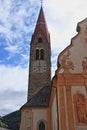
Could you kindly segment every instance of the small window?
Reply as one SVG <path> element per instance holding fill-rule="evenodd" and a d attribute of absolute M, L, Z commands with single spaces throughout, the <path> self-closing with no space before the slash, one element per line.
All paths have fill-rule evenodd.
<path fill-rule="evenodd" d="M 45 130 L 45 124 L 42 122 L 44 121 L 40 122 L 39 126 L 39 130 Z"/>
<path fill-rule="evenodd" d="M 36 60 L 39 60 L 39 49 L 37 49 L 36 52 Z"/>
<path fill-rule="evenodd" d="M 44 50 L 42 48 L 40 51 L 40 59 L 43 60 L 44 58 Z"/>
<path fill-rule="evenodd" d="M 38 43 L 42 43 L 42 38 L 40 38 L 42 37 L 38 38 Z"/>

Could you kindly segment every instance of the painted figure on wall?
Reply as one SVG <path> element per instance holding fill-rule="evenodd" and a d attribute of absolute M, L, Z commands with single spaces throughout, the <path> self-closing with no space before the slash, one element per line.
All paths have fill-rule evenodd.
<path fill-rule="evenodd" d="M 87 124 L 87 117 L 86 104 L 86 100 L 84 95 L 79 91 L 78 90 L 74 96 L 74 100 L 75 112 L 77 120 L 78 123 Z"/>

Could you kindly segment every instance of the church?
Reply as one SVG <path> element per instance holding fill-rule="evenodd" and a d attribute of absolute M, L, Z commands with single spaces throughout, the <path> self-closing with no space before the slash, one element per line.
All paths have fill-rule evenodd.
<path fill-rule="evenodd" d="M 87 18 L 77 24 L 77 35 L 72 38 L 71 41 L 70 45 L 61 52 L 58 57 L 57 62 L 57 70 L 55 70 L 55 74 L 53 78 L 51 80 L 51 47 L 50 34 L 47 26 L 43 9 L 43 7 L 41 6 L 34 32 L 31 39 L 30 48 L 29 70 L 28 86 L 28 90 L 27 101 L 20 109 L 21 111 L 21 115 L 20 130 L 87 130 Z"/>

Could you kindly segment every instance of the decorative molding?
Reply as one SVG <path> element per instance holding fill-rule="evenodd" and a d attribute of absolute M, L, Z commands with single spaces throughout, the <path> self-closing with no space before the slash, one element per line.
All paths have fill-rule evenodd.
<path fill-rule="evenodd" d="M 67 74 L 57 74 L 58 78 L 58 84 L 57 82 L 58 86 L 64 85 L 62 86 L 80 86 L 78 85 L 82 86 L 86 86 L 87 80 L 87 75 L 86 74 L 84 75 L 79 73 L 73 74 L 69 74 L 65 73 Z"/>

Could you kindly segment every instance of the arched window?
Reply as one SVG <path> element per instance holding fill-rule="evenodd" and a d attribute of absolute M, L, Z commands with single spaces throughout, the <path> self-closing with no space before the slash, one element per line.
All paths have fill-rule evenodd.
<path fill-rule="evenodd" d="M 36 49 L 36 60 L 44 60 L 44 50 L 42 49 L 38 50 L 40 49 Z"/>
<path fill-rule="evenodd" d="M 44 50 L 42 48 L 40 51 L 40 59 L 43 60 L 44 58 Z"/>
<path fill-rule="evenodd" d="M 36 60 L 39 60 L 39 49 L 36 49 Z"/>
<path fill-rule="evenodd" d="M 38 39 L 38 43 L 42 43 L 42 38 L 40 36 Z"/>
<path fill-rule="evenodd" d="M 39 130 L 45 130 L 45 125 L 42 120 L 39 125 Z"/>

